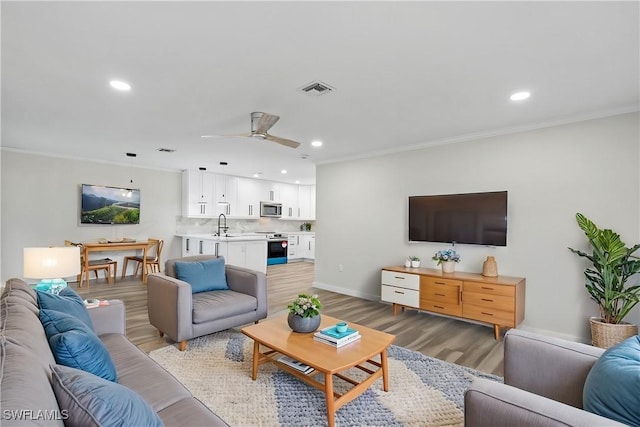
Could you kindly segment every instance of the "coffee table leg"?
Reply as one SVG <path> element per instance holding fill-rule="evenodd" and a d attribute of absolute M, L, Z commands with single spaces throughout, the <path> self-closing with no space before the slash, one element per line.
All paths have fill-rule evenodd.
<path fill-rule="evenodd" d="M 381 357 L 381 366 L 383 378 L 383 389 L 385 392 L 389 390 L 389 382 L 388 367 L 387 350 L 386 348 L 380 353 Z"/>
<path fill-rule="evenodd" d="M 256 381 L 257 375 L 258 363 L 260 354 L 259 351 L 259 346 L 260 344 L 256 341 L 254 339 L 253 356 L 253 357 L 252 380 Z"/>
<path fill-rule="evenodd" d="M 334 427 L 335 423 L 334 395 L 333 386 L 333 379 L 332 374 L 328 373 L 324 374 L 325 387 L 326 401 L 327 413 L 328 427 Z"/>

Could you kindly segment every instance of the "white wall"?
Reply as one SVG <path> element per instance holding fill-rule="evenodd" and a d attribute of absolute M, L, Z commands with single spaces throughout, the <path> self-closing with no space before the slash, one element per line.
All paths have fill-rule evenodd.
<path fill-rule="evenodd" d="M 176 217 L 180 215 L 181 199 L 181 176 L 179 172 L 169 172 L 29 154 L 3 150 L 1 160 L 1 223 L 2 283 L 12 277 L 22 277 L 23 247 L 62 246 L 66 239 L 74 241 L 87 241 L 100 238 L 132 237 L 137 239 L 158 238 L 166 240 L 162 258 L 181 256 L 181 241 L 175 237 Z M 140 225 L 79 225 L 80 187 L 81 183 L 139 188 L 141 192 L 141 214 Z M 103 254 L 118 261 L 118 275 L 121 271 L 123 256 L 132 255 L 131 252 L 109 252 Z M 128 275 L 132 273 L 131 264 Z"/>
<path fill-rule="evenodd" d="M 587 264 L 568 250 L 568 246 L 588 250 L 586 239 L 575 222 L 575 212 L 584 213 L 598 225 L 618 231 L 629 247 L 640 240 L 639 114 L 635 113 L 471 141 L 364 159 L 317 166 L 316 286 L 376 300 L 380 293 L 380 268 L 400 264 L 409 255 L 418 255 L 423 261 L 423 266 L 435 266 L 430 256 L 449 245 L 426 243 L 407 243 L 408 196 L 508 190 L 508 246 L 500 248 L 456 244 L 463 261 L 456 266 L 459 271 L 480 272 L 487 255 L 495 256 L 500 274 L 526 277 L 526 327 L 586 342 L 589 336 L 587 317 L 598 314 L 583 285 L 582 271 Z M 627 320 L 636 321 L 640 318 L 637 310 Z"/>

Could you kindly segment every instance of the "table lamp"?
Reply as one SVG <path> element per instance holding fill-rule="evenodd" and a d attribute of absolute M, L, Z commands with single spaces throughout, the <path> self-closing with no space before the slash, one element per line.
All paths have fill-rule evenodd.
<path fill-rule="evenodd" d="M 24 248 L 24 253 L 23 275 L 25 278 L 38 279 L 42 279 L 35 287 L 34 289 L 56 294 L 68 285 L 62 278 L 80 274 L 80 253 L 78 247 L 50 247 Z"/>

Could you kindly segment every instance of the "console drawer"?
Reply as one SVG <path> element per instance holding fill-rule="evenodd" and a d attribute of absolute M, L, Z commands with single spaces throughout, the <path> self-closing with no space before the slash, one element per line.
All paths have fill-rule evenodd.
<path fill-rule="evenodd" d="M 468 304 L 465 302 L 463 309 L 463 317 L 488 323 L 502 325 L 500 326 L 515 327 L 514 316 L 513 312 L 509 312 Z"/>
<path fill-rule="evenodd" d="M 443 286 L 423 284 L 420 291 L 421 299 L 430 300 L 438 302 L 444 302 L 456 304 L 460 304 L 460 292 L 458 286 Z"/>
<path fill-rule="evenodd" d="M 433 286 L 437 287 L 441 286 L 458 287 L 462 286 L 463 282 L 461 280 L 449 279 L 434 277 L 423 276 L 422 281 L 426 286 Z"/>
<path fill-rule="evenodd" d="M 412 289 L 418 291 L 420 288 L 420 276 L 415 274 L 411 274 L 382 270 L 381 277 L 381 283 L 384 285 L 389 285 L 402 288 L 408 289 Z"/>
<path fill-rule="evenodd" d="M 509 312 L 513 312 L 514 310 L 515 299 L 513 297 L 480 293 L 470 292 L 465 291 L 463 294 L 464 305 L 469 304 L 490 309 Z"/>
<path fill-rule="evenodd" d="M 464 281 L 464 291 L 475 292 L 483 294 L 499 295 L 515 297 L 515 286 L 500 285 L 485 283 L 474 282 L 470 282 Z"/>
<path fill-rule="evenodd" d="M 419 307 L 420 301 L 419 291 L 409 289 L 386 285 L 382 285 L 381 290 L 381 300 L 411 307 Z"/>
<path fill-rule="evenodd" d="M 420 304 L 420 309 L 432 312 L 455 316 L 462 316 L 462 306 L 456 303 L 451 303 L 436 301 L 428 300 L 421 297 Z"/>

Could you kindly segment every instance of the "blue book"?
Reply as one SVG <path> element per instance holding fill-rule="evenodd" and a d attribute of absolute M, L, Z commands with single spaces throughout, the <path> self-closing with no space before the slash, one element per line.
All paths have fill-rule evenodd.
<path fill-rule="evenodd" d="M 351 335 L 358 332 L 358 331 L 349 327 L 347 329 L 345 332 L 339 332 L 337 331 L 335 326 L 333 326 L 321 330 L 321 333 L 328 336 L 332 337 L 336 339 L 341 339 Z"/>

